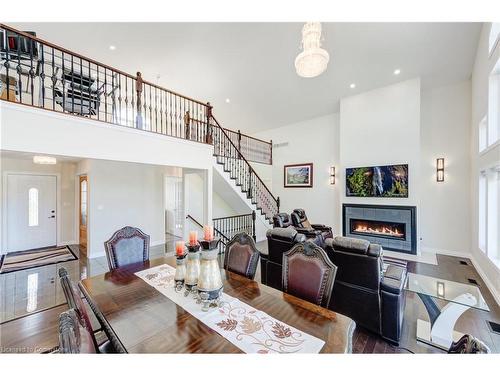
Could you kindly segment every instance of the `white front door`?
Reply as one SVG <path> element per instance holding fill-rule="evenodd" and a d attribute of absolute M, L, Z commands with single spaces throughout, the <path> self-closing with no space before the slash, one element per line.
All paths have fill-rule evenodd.
<path fill-rule="evenodd" d="M 55 176 L 7 174 L 7 252 L 19 251 L 51 246 L 55 246 L 57 242 L 56 207 L 57 181 Z"/>

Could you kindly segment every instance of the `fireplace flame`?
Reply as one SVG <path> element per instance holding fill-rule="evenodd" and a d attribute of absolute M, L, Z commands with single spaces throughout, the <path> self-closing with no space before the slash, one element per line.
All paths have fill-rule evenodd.
<path fill-rule="evenodd" d="M 354 232 L 372 234 L 376 234 L 390 236 L 399 238 L 403 238 L 404 237 L 404 233 L 400 233 L 398 229 L 391 229 L 390 227 L 381 225 L 379 226 L 372 227 L 367 225 L 361 224 L 357 224 L 355 228 L 354 227 Z"/>

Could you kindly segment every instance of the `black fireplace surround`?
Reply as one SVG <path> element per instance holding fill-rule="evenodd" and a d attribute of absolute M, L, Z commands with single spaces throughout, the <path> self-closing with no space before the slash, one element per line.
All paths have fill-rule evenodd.
<path fill-rule="evenodd" d="M 343 236 L 352 237 L 368 240 L 372 243 L 380 244 L 384 249 L 411 254 L 416 254 L 417 245 L 416 240 L 416 206 L 386 205 L 352 204 L 343 204 Z"/>

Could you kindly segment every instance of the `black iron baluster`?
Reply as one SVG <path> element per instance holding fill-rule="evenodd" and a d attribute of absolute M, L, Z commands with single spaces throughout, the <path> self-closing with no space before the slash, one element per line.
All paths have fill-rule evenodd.
<path fill-rule="evenodd" d="M 72 114 L 74 114 L 75 113 L 74 108 L 75 95 L 74 82 L 74 72 L 73 59 L 73 55 L 71 55 L 71 60 L 70 58 L 71 64 L 71 88 L 72 106 Z"/>
<path fill-rule="evenodd" d="M 44 45 L 40 44 L 41 61 L 40 66 L 41 71 L 38 73 L 40 74 L 41 94 L 42 107 L 45 108 L 45 76 L 46 78 L 45 71 L 45 62 L 44 49 Z"/>
<path fill-rule="evenodd" d="M 55 73 L 54 50 L 54 48 L 52 48 L 51 59 L 52 74 L 51 78 L 52 84 L 52 109 L 55 110 L 55 88 L 57 81 L 57 77 Z"/>
<path fill-rule="evenodd" d="M 96 64 L 96 68 L 97 82 L 97 89 L 99 93 L 101 89 L 100 85 L 99 76 L 99 65 Z M 96 112 L 97 112 L 97 119 L 100 120 L 100 105 L 99 106 Z M 100 100 L 99 103 L 100 104 Z"/>
<path fill-rule="evenodd" d="M 125 112 L 126 122 L 126 126 L 129 126 L 128 115 L 128 108 L 129 110 L 128 101 L 129 103 L 128 96 L 128 78 L 129 77 L 125 76 L 125 100 L 124 98 L 125 106 Z"/>
<path fill-rule="evenodd" d="M 104 71 L 104 88 L 103 92 L 105 103 L 105 117 L 104 121 L 107 122 L 108 122 L 108 116 L 107 97 L 107 69 L 105 66 Z"/>
<path fill-rule="evenodd" d="M 19 100 L 21 104 L 22 102 L 22 70 L 20 56 L 20 36 L 21 35 L 17 34 L 17 50 L 18 64 L 16 68 L 16 69 L 18 76 L 19 97 Z"/>
<path fill-rule="evenodd" d="M 10 61 L 9 63 L 10 57 L 10 44 L 6 29 L 5 28 L 3 34 L 4 40 L 4 44 L 6 47 L 6 59 L 4 63 L 4 67 L 6 68 L 6 82 L 7 96 L 7 100 L 10 101 Z M 15 97 L 13 99 L 15 102 Z M 14 92 L 15 94 L 15 89 Z"/>
<path fill-rule="evenodd" d="M 30 54 L 30 69 L 28 73 L 28 78 L 31 82 L 30 86 L 31 94 L 31 105 L 34 106 L 34 79 L 35 73 L 34 75 L 33 58 L 33 47 L 32 40 L 28 38 L 27 39 L 27 47 L 29 48 Z"/>

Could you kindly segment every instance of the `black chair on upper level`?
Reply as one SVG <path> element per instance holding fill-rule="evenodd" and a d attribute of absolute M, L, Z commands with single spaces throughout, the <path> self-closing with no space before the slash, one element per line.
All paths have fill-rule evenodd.
<path fill-rule="evenodd" d="M 256 247 L 255 243 L 252 237 L 246 233 L 242 232 L 235 235 L 226 245 L 224 260 L 224 269 L 236 273 L 253 280 L 254 279 L 260 256 L 260 254 Z"/>
<path fill-rule="evenodd" d="M 304 209 L 294 209 L 291 215 L 292 222 L 294 227 L 298 230 L 307 230 L 311 232 L 315 233 L 318 238 L 316 242 L 319 246 L 323 247 L 324 241 L 328 238 L 333 238 L 332 228 L 321 224 L 311 224 L 308 219 Z"/>
<path fill-rule="evenodd" d="M 404 285 L 407 273 L 406 268 L 393 265 L 389 265 L 384 274 L 382 266 L 382 247 L 377 244 L 372 244 L 365 240 L 340 236 L 333 239 L 326 239 L 325 249 L 330 259 L 338 268 L 336 279 L 334 284 L 333 293 L 334 297 L 330 304 L 330 309 L 348 316 L 358 324 L 380 335 L 391 342 L 398 343 L 401 335 L 405 303 L 405 294 Z"/>
<path fill-rule="evenodd" d="M 283 269 L 282 273 L 283 283 L 283 291 L 290 294 L 323 307 L 328 307 L 330 303 L 337 267 L 330 261 L 325 251 L 321 248 L 310 241 L 305 242 L 294 245 L 292 249 L 283 254 Z"/>
<path fill-rule="evenodd" d="M 104 244 L 108 262 L 109 268 L 111 270 L 130 264 L 147 261 L 149 257 L 150 236 L 144 233 L 139 229 L 134 227 L 126 226 L 115 232 L 109 240 Z"/>
<path fill-rule="evenodd" d="M 285 228 L 275 228 L 268 230 L 266 234 L 268 246 L 268 253 L 266 254 L 261 253 L 261 282 L 264 284 L 277 289 L 282 290 L 282 270 L 283 254 L 291 249 L 295 244 L 305 242 L 306 240 L 306 236 L 297 232 L 292 226 Z"/>
<path fill-rule="evenodd" d="M 299 233 L 303 234 L 307 238 L 305 239 L 311 240 L 319 246 L 322 246 L 324 241 L 322 236 L 322 234 L 311 228 L 299 227 L 295 227 L 289 214 L 285 213 L 279 213 L 273 216 L 273 224 L 274 228 L 287 228 L 292 227 Z"/>

